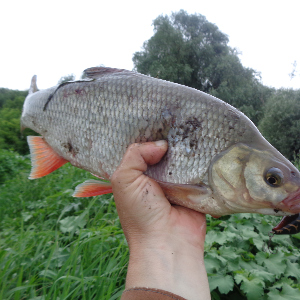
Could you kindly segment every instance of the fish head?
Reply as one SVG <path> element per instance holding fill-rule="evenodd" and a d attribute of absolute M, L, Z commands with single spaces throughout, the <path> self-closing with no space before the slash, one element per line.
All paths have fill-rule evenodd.
<path fill-rule="evenodd" d="M 300 173 L 293 165 L 274 148 L 271 146 L 265 149 L 259 149 L 240 143 L 219 154 L 212 163 L 209 176 L 214 193 L 220 198 L 229 213 L 246 212 L 250 212 L 281 216 L 295 214 L 300 212 Z"/>

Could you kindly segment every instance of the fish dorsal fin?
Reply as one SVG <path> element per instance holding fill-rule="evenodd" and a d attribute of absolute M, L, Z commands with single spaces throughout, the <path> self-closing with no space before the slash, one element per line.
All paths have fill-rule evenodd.
<path fill-rule="evenodd" d="M 124 69 L 111 68 L 107 67 L 92 67 L 85 70 L 84 71 L 84 72 L 88 78 L 91 78 L 96 79 L 105 76 L 111 75 L 115 73 L 133 73 L 130 71 L 128 71 Z"/>
<path fill-rule="evenodd" d="M 38 76 L 34 75 L 31 80 L 31 86 L 30 84 L 29 94 L 31 94 L 37 92 L 38 90 L 36 82 L 37 81 L 37 77 Z"/>

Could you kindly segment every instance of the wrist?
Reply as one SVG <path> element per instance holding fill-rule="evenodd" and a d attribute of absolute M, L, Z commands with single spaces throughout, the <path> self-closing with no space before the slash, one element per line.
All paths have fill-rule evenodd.
<path fill-rule="evenodd" d="M 130 257 L 126 283 L 126 288 L 139 287 L 147 287 L 160 289 L 168 291 L 186 298 L 190 300 L 195 299 L 210 299 L 207 277 L 204 265 L 203 250 L 202 248 L 177 243 L 175 238 L 172 242 L 152 243 L 147 245 L 134 243 L 130 246 Z"/>

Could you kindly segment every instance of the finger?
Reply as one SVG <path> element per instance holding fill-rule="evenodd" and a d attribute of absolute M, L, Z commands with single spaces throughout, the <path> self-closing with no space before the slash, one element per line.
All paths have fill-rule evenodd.
<path fill-rule="evenodd" d="M 127 186 L 132 183 L 142 174 L 147 170 L 147 165 L 151 165 L 155 164 L 160 161 L 163 156 L 167 150 L 167 141 L 158 141 L 156 142 L 149 142 L 141 144 L 132 144 L 127 150 L 122 160 L 120 165 L 112 176 L 111 181 L 113 188 L 117 185 Z"/>

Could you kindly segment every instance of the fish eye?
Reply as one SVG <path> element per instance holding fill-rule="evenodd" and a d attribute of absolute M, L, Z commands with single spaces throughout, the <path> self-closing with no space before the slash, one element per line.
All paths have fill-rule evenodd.
<path fill-rule="evenodd" d="M 265 180 L 267 184 L 273 187 L 279 187 L 282 182 L 283 178 L 283 174 L 281 170 L 277 168 L 273 167 L 272 166 L 265 174 Z"/>

